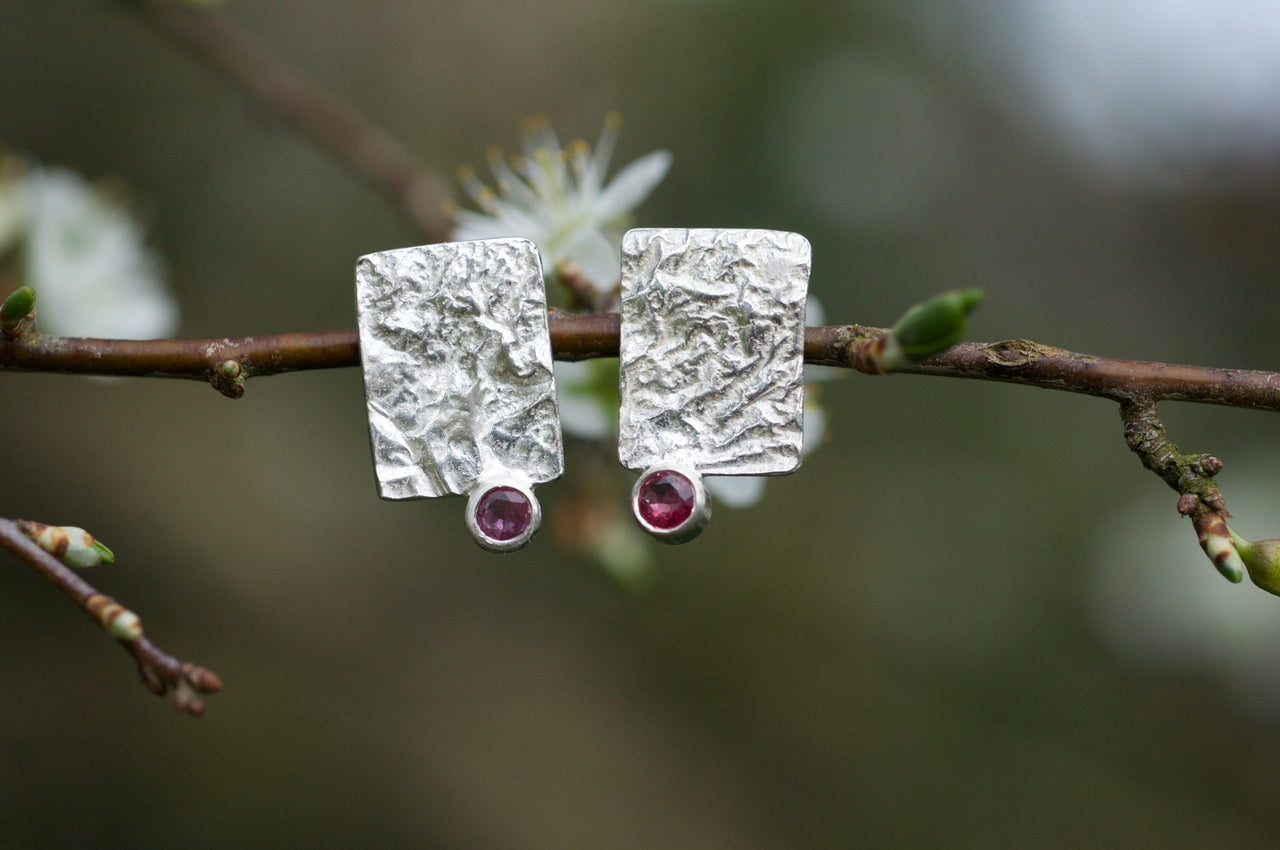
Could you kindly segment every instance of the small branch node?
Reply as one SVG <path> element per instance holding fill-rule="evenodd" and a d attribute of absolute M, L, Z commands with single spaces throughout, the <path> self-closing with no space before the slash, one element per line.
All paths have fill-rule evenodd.
<path fill-rule="evenodd" d="M 245 372 L 242 366 L 237 360 L 230 359 L 220 362 L 210 374 L 210 384 L 226 397 L 236 399 L 243 397 L 245 390 Z"/>
<path fill-rule="evenodd" d="M 890 335 L 889 331 L 882 331 L 871 336 L 853 340 L 847 345 L 842 359 L 854 369 L 865 374 L 874 375 L 886 374 L 888 370 L 883 367 L 883 357 Z"/>

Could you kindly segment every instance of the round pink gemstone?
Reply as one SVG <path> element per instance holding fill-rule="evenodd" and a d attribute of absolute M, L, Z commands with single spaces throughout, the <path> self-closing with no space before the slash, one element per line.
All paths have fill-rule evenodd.
<path fill-rule="evenodd" d="M 670 530 L 678 527 L 686 521 L 693 512 L 696 497 L 694 485 L 684 474 L 671 470 L 660 470 L 649 475 L 642 481 L 638 493 L 638 512 L 641 520 L 656 529 Z"/>
<path fill-rule="evenodd" d="M 477 525 L 484 535 L 496 541 L 506 541 L 518 537 L 528 529 L 532 518 L 532 507 L 526 495 L 513 487 L 499 486 L 486 491 L 478 501 L 475 514 Z"/>

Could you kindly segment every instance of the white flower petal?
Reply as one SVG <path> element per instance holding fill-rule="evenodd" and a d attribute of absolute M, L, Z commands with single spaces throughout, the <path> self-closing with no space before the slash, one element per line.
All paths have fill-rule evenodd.
<path fill-rule="evenodd" d="M 556 384 L 560 417 L 563 430 L 576 437 L 597 440 L 612 437 L 616 424 L 616 417 L 614 413 L 606 409 L 600 398 L 591 392 L 590 387 L 595 378 L 591 365 L 584 362 L 568 362 L 556 361 L 553 365 Z"/>
<path fill-rule="evenodd" d="M 451 234 L 451 238 L 455 241 L 465 241 L 494 238 L 500 238 L 516 236 L 530 238 L 527 233 L 516 232 L 504 219 L 488 217 L 466 210 L 460 210 L 455 213 L 456 225 Z"/>
<path fill-rule="evenodd" d="M 804 453 L 810 453 L 817 449 L 822 442 L 825 435 L 828 417 L 825 410 L 817 402 L 806 399 L 804 407 L 804 415 L 802 441 Z"/>
<path fill-rule="evenodd" d="M 179 309 L 161 279 L 157 260 L 146 247 L 141 228 L 121 206 L 105 199 L 78 175 L 63 169 L 35 169 L 24 177 L 22 198 L 26 236 L 26 282 L 36 290 L 40 305 L 39 319 L 42 329 L 57 335 L 144 338 L 165 336 L 176 330 Z"/>
<path fill-rule="evenodd" d="M 716 501 L 730 507 L 740 509 L 750 507 L 758 503 L 763 497 L 766 480 L 763 476 L 709 476 L 704 479 L 704 486 Z"/>
<path fill-rule="evenodd" d="M 825 310 L 819 299 L 814 294 L 808 294 L 806 301 L 806 311 L 805 322 L 807 326 L 821 326 L 825 325 Z"/>
<path fill-rule="evenodd" d="M 565 152 L 544 117 L 532 120 L 522 128 L 524 156 L 508 164 L 495 149 L 489 152 L 490 168 L 499 186 L 496 193 L 482 185 L 467 168 L 461 171 L 464 188 L 485 211 L 455 210 L 453 240 L 513 237 L 532 239 L 540 249 L 545 270 L 569 260 L 581 270 L 588 283 L 601 293 L 611 291 L 619 276 L 620 222 L 646 197 L 668 172 L 672 157 L 667 151 L 655 151 L 630 164 L 602 189 L 606 169 L 621 122 L 616 115 L 608 116 L 594 155 L 585 142 L 577 141 Z"/>
<path fill-rule="evenodd" d="M 573 242 L 564 246 L 560 251 L 560 255 L 578 265 L 587 281 L 599 292 L 609 291 L 618 280 L 620 272 L 620 256 L 618 247 L 598 230 L 585 230 L 577 233 Z"/>
<path fill-rule="evenodd" d="M 650 153 L 631 163 L 619 172 L 599 196 L 597 210 L 601 220 L 607 222 L 627 213 L 646 199 L 652 191 L 665 177 L 672 163 L 672 155 L 667 150 L 658 150 Z"/>
<path fill-rule="evenodd" d="M 578 438 L 589 440 L 603 440 L 613 435 L 613 422 L 597 399 L 583 396 L 565 394 L 560 396 L 558 402 L 562 428 L 565 433 Z"/>

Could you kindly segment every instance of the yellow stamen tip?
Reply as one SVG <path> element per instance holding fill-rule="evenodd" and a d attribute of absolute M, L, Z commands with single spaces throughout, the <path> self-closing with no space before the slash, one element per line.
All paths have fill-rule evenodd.
<path fill-rule="evenodd" d="M 476 173 L 473 167 L 469 165 L 461 165 L 457 167 L 456 172 L 457 179 L 461 182 L 468 182 L 476 178 Z"/>
<path fill-rule="evenodd" d="M 613 110 L 606 114 L 605 119 L 605 124 L 606 128 L 614 130 L 620 129 L 623 123 L 623 119 L 622 115 L 619 111 Z"/>
<path fill-rule="evenodd" d="M 499 162 L 503 160 L 504 156 L 502 148 L 497 145 L 490 145 L 486 150 L 487 159 L 491 162 Z"/>
<path fill-rule="evenodd" d="M 539 113 L 525 119 L 520 123 L 519 130 L 522 135 L 529 136 L 541 131 L 550 125 L 549 118 L 544 114 Z"/>

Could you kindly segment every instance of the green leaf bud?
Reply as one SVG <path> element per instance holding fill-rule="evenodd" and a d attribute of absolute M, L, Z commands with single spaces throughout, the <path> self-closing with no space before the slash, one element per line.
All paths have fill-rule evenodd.
<path fill-rule="evenodd" d="M 29 316 L 34 309 L 36 298 L 35 290 L 29 286 L 23 286 L 11 293 L 0 306 L 0 325 L 7 333 L 17 329 L 21 322 Z"/>
<path fill-rule="evenodd" d="M 1231 531 L 1232 540 L 1254 584 L 1264 590 L 1276 595 L 1280 595 L 1280 540 L 1272 539 L 1249 541 L 1238 536 L 1235 532 Z"/>
<path fill-rule="evenodd" d="M 980 304 L 984 296 L 982 290 L 976 289 L 950 291 L 937 295 L 922 303 L 913 306 L 900 318 L 891 331 L 902 351 L 911 359 L 920 360 L 945 350 L 960 341 L 965 333 L 968 314 Z"/>
<path fill-rule="evenodd" d="M 951 290 L 935 296 L 907 310 L 890 331 L 879 359 L 881 368 L 885 371 L 901 369 L 944 351 L 959 342 L 965 334 L 968 314 L 973 311 L 985 297 L 981 289 Z"/>

